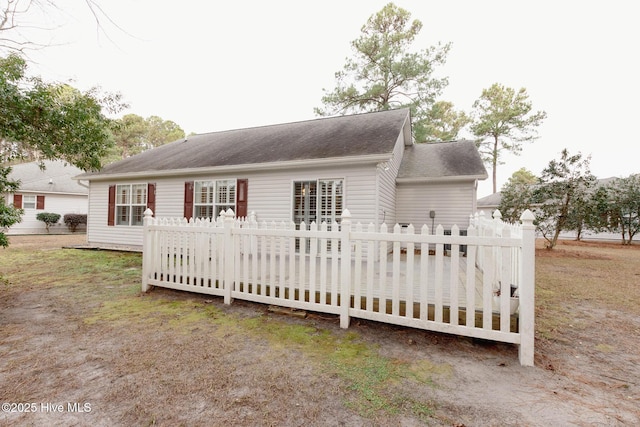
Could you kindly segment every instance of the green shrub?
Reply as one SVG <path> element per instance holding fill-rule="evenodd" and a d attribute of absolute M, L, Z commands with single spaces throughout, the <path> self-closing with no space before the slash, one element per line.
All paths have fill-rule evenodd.
<path fill-rule="evenodd" d="M 56 224 L 59 220 L 61 216 L 60 214 L 54 213 L 43 212 L 37 214 L 36 219 L 45 223 L 47 233 L 49 233 L 49 227 L 52 225 Z"/>
<path fill-rule="evenodd" d="M 75 232 L 79 224 L 87 224 L 87 214 L 65 214 L 63 220 L 68 227 L 71 232 Z"/>

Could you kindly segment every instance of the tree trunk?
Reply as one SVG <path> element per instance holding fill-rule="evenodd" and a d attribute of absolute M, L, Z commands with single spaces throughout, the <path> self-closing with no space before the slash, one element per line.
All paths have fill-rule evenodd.
<path fill-rule="evenodd" d="M 552 238 L 549 249 L 552 249 L 556 244 L 560 233 L 565 226 L 569 208 L 569 206 L 571 199 L 570 195 L 567 195 L 564 202 L 559 216 L 557 220 L 553 238 Z"/>
<path fill-rule="evenodd" d="M 492 159 L 492 171 L 493 189 L 493 193 L 497 193 L 497 170 L 498 148 L 498 137 L 496 134 L 494 137 L 494 143 Z"/>

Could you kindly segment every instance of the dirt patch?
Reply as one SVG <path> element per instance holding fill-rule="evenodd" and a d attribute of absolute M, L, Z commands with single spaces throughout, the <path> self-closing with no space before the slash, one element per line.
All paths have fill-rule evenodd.
<path fill-rule="evenodd" d="M 0 290 L 0 401 L 35 404 L 35 412 L 0 412 L 0 425 L 350 425 L 638 425 L 640 421 L 640 316 L 629 308 L 617 310 L 591 298 L 562 297 L 558 306 L 551 297 L 541 297 L 538 312 L 543 328 L 536 336 L 535 368 L 519 367 L 517 347 L 353 319 L 349 330 L 340 329 L 337 317 L 309 313 L 306 318 L 271 313 L 267 306 L 238 301 L 228 306 L 218 298 L 159 289 L 139 295 L 135 254 L 98 254 L 103 264 L 79 266 L 69 278 L 68 265 L 51 265 L 48 274 L 35 271 L 44 258 L 67 263 L 73 250 L 55 251 L 62 246 L 84 243 L 83 236 L 11 237 L 12 246 L 0 254 L 0 265 L 11 282 Z M 596 262 L 613 263 L 616 248 L 581 247 L 572 249 L 599 257 Z M 553 275 L 576 276 L 570 264 L 559 263 L 566 271 L 553 270 Z M 1 263 L 10 252 L 18 255 L 20 265 Z M 640 261 L 640 251 L 626 252 L 629 260 Z M 545 282 L 537 292 L 551 292 L 557 288 Z M 558 268 L 558 264 L 540 262 L 537 269 Z M 320 348 L 325 342 L 336 348 L 332 354 Z M 640 287 L 636 276 L 630 286 Z M 348 365 L 353 360 L 366 367 Z M 554 253 L 560 262 L 565 254 Z M 582 257 L 570 255 L 573 263 Z"/>
<path fill-rule="evenodd" d="M 614 254 L 618 251 L 640 251 L 640 245 L 636 243 L 629 245 L 623 245 L 619 242 L 607 241 L 592 241 L 560 240 L 552 251 L 545 248 L 543 240 L 538 240 L 536 246 L 536 257 L 553 258 L 570 258 L 597 259 L 608 260 L 613 259 L 612 255 L 606 254 L 610 252 Z"/>
<path fill-rule="evenodd" d="M 67 246 L 81 245 L 86 243 L 86 234 L 66 234 L 64 235 L 29 235 L 9 236 L 10 246 L 7 250 L 16 249 L 30 250 L 43 249 L 58 249 Z M 0 248 L 0 254 L 2 253 Z"/>
<path fill-rule="evenodd" d="M 611 257 L 603 255 L 586 252 L 582 251 L 568 250 L 560 248 L 554 248 L 553 250 L 544 249 L 536 249 L 536 258 L 578 258 L 585 259 L 602 260 L 606 260 L 611 259 Z"/>

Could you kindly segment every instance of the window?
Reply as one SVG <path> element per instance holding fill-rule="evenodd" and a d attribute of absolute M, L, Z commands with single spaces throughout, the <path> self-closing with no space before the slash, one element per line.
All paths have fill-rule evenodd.
<path fill-rule="evenodd" d="M 235 209 L 236 193 L 236 180 L 228 180 L 226 181 L 216 181 L 216 212 L 219 214 L 221 210 Z"/>
<path fill-rule="evenodd" d="M 196 218 L 213 218 L 213 203 L 214 181 L 199 181 L 195 183 L 194 205 Z"/>
<path fill-rule="evenodd" d="M 303 182 L 294 182 L 294 196 L 293 219 L 295 224 L 299 225 L 303 220 L 307 226 L 312 222 L 317 220 L 317 181 L 307 181 Z"/>
<path fill-rule="evenodd" d="M 343 184 L 342 180 L 320 180 L 319 185 L 320 191 L 318 204 L 320 210 L 319 214 L 320 222 L 325 222 L 329 225 L 335 221 L 339 224 L 343 208 Z"/>
<path fill-rule="evenodd" d="M 34 195 L 23 195 L 22 200 L 22 207 L 25 209 L 35 209 L 36 207 L 36 196 Z"/>
<path fill-rule="evenodd" d="M 339 179 L 333 179 L 329 180 L 307 181 L 294 182 L 294 195 L 293 220 L 298 226 L 302 220 L 308 225 L 313 221 L 320 223 L 325 222 L 329 225 L 335 221 L 339 223 L 343 208 L 343 180 Z"/>
<path fill-rule="evenodd" d="M 331 230 L 331 224 L 335 221 L 339 223 L 340 221 L 343 208 L 343 180 L 339 179 L 333 179 L 329 180 L 305 181 L 294 182 L 293 207 L 293 221 L 298 227 L 303 220 L 308 227 L 310 223 L 315 221 L 318 225 L 325 221 L 328 226 L 328 230 Z M 299 248 L 299 242 L 296 242 L 296 247 Z M 307 249 L 308 251 L 309 242 L 307 242 Z"/>
<path fill-rule="evenodd" d="M 32 209 L 43 210 L 45 207 L 45 195 L 33 195 L 13 194 L 13 204 L 15 208 L 22 209 Z"/>
<path fill-rule="evenodd" d="M 115 205 L 116 221 L 116 225 L 126 225 L 139 226 L 143 225 L 144 212 L 147 206 L 147 184 L 122 184 L 116 186 L 116 201 Z"/>
<path fill-rule="evenodd" d="M 199 218 L 216 218 L 223 211 L 230 209 L 234 210 L 236 206 L 236 180 L 218 180 L 216 181 L 196 181 L 194 187 L 194 217 Z"/>

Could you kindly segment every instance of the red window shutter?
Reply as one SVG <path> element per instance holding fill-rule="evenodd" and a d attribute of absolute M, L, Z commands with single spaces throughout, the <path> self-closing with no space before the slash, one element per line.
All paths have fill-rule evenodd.
<path fill-rule="evenodd" d="M 147 200 L 147 208 L 152 210 L 153 214 L 154 218 L 155 217 L 156 205 L 156 184 L 154 183 L 148 183 Z"/>
<path fill-rule="evenodd" d="M 13 204 L 15 208 L 20 209 L 22 208 L 22 195 L 20 194 L 14 194 L 13 199 Z"/>
<path fill-rule="evenodd" d="M 44 210 L 45 206 L 45 196 L 43 195 L 37 195 L 36 198 L 36 209 L 39 210 Z"/>
<path fill-rule="evenodd" d="M 110 185 L 108 193 L 108 226 L 115 226 L 115 212 L 116 190 L 116 185 Z"/>
<path fill-rule="evenodd" d="M 193 216 L 194 204 L 194 181 L 186 182 L 185 181 L 184 204 L 184 217 L 190 220 Z"/>
<path fill-rule="evenodd" d="M 247 216 L 247 207 L 248 185 L 248 179 L 237 179 L 236 206 L 236 218 L 243 218 Z"/>

